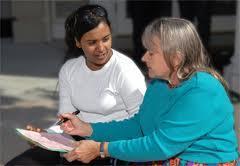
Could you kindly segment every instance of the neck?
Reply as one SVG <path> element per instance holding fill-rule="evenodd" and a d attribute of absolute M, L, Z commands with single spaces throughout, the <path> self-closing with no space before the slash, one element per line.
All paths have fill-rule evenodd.
<path fill-rule="evenodd" d="M 101 67 L 102 69 L 105 64 L 101 64 L 101 65 L 90 63 L 87 61 L 86 60 L 86 64 L 90 70 L 91 68 L 92 71 L 96 71 L 101 69 Z"/>
<path fill-rule="evenodd" d="M 180 80 L 178 79 L 177 74 L 175 71 L 171 76 L 169 80 L 168 79 L 169 86 L 170 88 L 174 88 L 178 86 L 180 84 Z"/>

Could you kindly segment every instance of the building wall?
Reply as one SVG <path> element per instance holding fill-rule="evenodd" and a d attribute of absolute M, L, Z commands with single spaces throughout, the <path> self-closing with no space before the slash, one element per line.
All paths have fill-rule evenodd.
<path fill-rule="evenodd" d="M 51 34 L 52 39 L 63 39 L 64 37 L 65 30 L 64 29 L 64 22 L 66 18 L 71 12 L 75 10 L 79 7 L 85 4 L 89 3 L 89 1 L 87 0 L 77 0 L 62 1 L 54 0 L 48 5 L 50 5 L 51 11 L 51 29 L 52 33 Z"/>
<path fill-rule="evenodd" d="M 11 2 L 9 1 L 0 1 L 1 11 L 1 18 L 8 18 L 12 16 L 11 6 Z"/>
<path fill-rule="evenodd" d="M 50 21 L 49 2 L 47 1 L 12 1 L 12 14 L 16 19 L 13 24 L 14 40 L 16 42 L 38 42 L 49 41 L 51 37 L 50 30 Z"/>
<path fill-rule="evenodd" d="M 64 36 L 64 23 L 65 19 L 69 13 L 78 7 L 85 4 L 90 3 L 96 3 L 101 5 L 105 7 L 108 11 L 110 19 L 112 23 L 113 29 L 113 35 L 117 36 L 130 35 L 132 32 L 132 24 L 131 20 L 126 15 L 126 0 L 120 0 L 122 1 L 114 0 L 105 0 L 101 1 L 97 0 L 71 0 L 67 1 L 61 0 L 57 0 L 47 1 L 43 0 L 33 1 L 28 1 L 21 0 L 17 1 L 12 1 L 12 15 L 17 18 L 14 24 L 14 31 L 16 35 L 16 41 L 23 41 L 31 38 L 32 40 L 39 40 L 39 41 L 50 38 L 51 39 L 62 39 Z M 213 15 L 212 20 L 212 24 L 211 28 L 212 32 L 234 31 L 235 27 L 235 16 L 225 16 L 223 15 L 219 16 Z M 178 18 L 179 14 L 178 3 L 174 0 L 173 1 L 173 6 L 172 15 Z M 40 32 L 39 36 L 28 35 L 25 31 L 29 33 L 33 33 Z M 11 10 L 5 10 L 5 12 L 8 16 Z M 9 6 L 9 3 L 5 3 L 5 6 Z M 45 36 L 49 34 L 49 37 Z M 32 39 L 37 37 L 38 39 Z"/>
<path fill-rule="evenodd" d="M 231 88 L 236 92 L 239 94 L 240 94 L 240 49 L 239 51 L 240 45 L 240 3 L 238 0 L 237 7 L 237 16 L 235 28 L 235 44 L 234 48 L 235 48 L 234 52 L 234 56 L 231 59 L 231 64 L 225 68 L 225 77 L 229 83 Z M 240 127 L 240 122 L 239 124 L 239 129 Z"/>

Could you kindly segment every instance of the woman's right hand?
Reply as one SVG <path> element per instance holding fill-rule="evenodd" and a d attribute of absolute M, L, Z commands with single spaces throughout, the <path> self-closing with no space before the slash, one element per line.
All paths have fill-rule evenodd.
<path fill-rule="evenodd" d="M 26 130 L 38 132 L 40 132 L 45 131 L 43 129 L 36 127 L 32 125 L 27 125 L 26 128 Z M 37 146 L 32 143 L 28 141 L 28 143 L 32 149 L 33 148 Z"/>
<path fill-rule="evenodd" d="M 84 137 L 87 136 L 91 136 L 92 134 L 92 128 L 90 124 L 83 121 L 78 118 L 77 116 L 70 113 L 65 113 L 61 115 L 60 114 L 60 118 L 67 118 L 68 120 L 59 127 L 66 133 L 72 135 L 76 135 Z"/>

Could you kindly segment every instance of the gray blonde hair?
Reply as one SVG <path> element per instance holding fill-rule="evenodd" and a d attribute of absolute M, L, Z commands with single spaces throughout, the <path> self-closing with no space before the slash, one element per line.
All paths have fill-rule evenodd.
<path fill-rule="evenodd" d="M 180 81 L 187 79 L 194 73 L 198 71 L 204 71 L 210 73 L 220 81 L 227 90 L 228 88 L 227 83 L 219 73 L 210 66 L 210 61 L 205 49 L 199 36 L 193 24 L 189 21 L 184 19 L 176 18 L 160 18 L 155 20 L 146 27 L 144 32 L 142 36 L 142 41 L 145 48 L 150 48 L 151 45 L 155 44 L 153 40 L 154 36 L 158 38 L 160 42 L 159 44 L 163 52 L 164 58 L 167 64 L 170 69 L 170 75 L 172 74 L 174 69 L 173 64 L 173 59 L 176 54 L 180 55 L 182 60 L 180 64 L 177 69 L 177 76 Z"/>

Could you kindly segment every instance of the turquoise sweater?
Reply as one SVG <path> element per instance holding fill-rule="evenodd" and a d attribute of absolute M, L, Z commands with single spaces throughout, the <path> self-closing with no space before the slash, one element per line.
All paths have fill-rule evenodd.
<path fill-rule="evenodd" d="M 141 106 L 139 113 L 130 119 L 119 122 L 101 123 L 92 124 L 93 130 L 93 134 L 91 138 L 98 141 L 110 141 L 108 148 L 110 156 L 123 160 L 132 161 L 148 161 L 165 160 L 174 156 L 185 160 L 203 163 L 217 163 L 231 161 L 238 158 L 237 149 L 237 142 L 234 130 L 234 124 L 233 107 L 221 83 L 211 75 L 203 72 L 198 72 L 192 76 L 189 80 L 183 82 L 176 88 L 170 89 L 164 80 L 154 80 L 150 83 Z"/>

